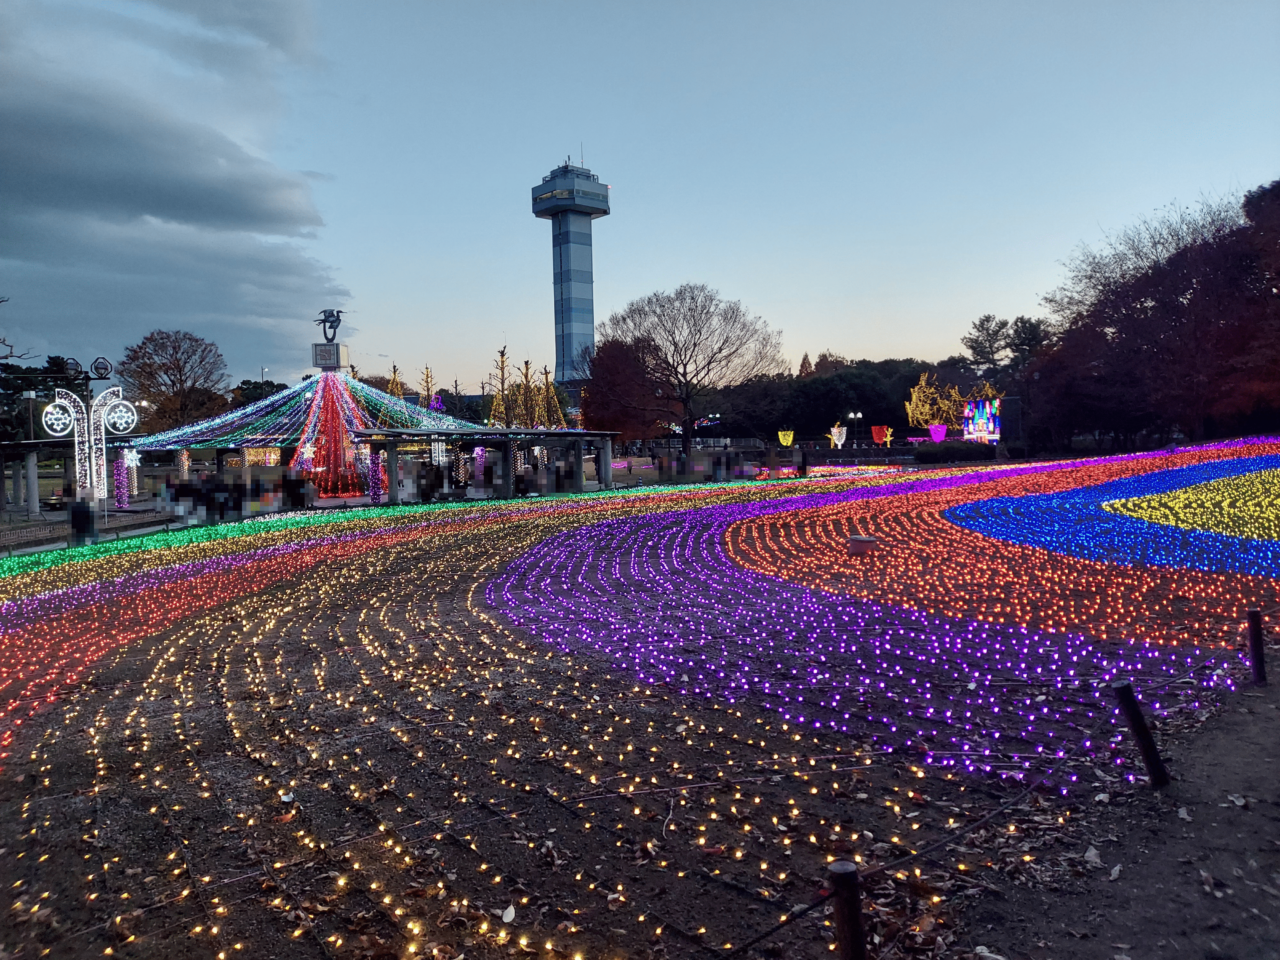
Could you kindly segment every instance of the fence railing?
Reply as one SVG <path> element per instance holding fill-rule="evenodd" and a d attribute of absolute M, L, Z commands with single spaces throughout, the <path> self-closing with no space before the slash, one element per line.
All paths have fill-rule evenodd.
<path fill-rule="evenodd" d="M 60 522 L 29 525 L 16 525 L 6 528 L 0 528 L 0 546 L 15 546 L 23 543 L 71 537 L 70 522 Z M 159 510 L 108 516 L 105 520 L 97 519 L 96 528 L 99 532 L 152 522 L 157 522 L 163 518 Z"/>

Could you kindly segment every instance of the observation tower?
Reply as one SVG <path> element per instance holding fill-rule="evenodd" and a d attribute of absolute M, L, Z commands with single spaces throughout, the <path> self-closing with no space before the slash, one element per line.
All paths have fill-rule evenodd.
<path fill-rule="evenodd" d="M 556 355 L 555 380 L 559 383 L 570 383 L 584 378 L 585 372 L 579 369 L 582 351 L 594 349 L 593 274 L 591 220 L 610 214 L 608 190 L 589 169 L 567 162 L 554 169 L 532 191 L 532 209 L 535 216 L 552 221 L 553 267 Z"/>

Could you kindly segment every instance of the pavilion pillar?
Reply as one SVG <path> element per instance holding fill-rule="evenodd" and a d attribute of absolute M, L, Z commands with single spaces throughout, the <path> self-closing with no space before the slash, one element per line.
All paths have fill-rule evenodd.
<path fill-rule="evenodd" d="M 574 461 L 573 490 L 576 493 L 582 493 L 585 489 L 584 464 L 584 441 L 580 438 L 573 441 Z"/>
<path fill-rule="evenodd" d="M 388 477 L 388 504 L 398 505 L 401 501 L 399 475 L 398 445 L 393 442 L 388 442 L 386 449 L 386 469 Z"/>
<path fill-rule="evenodd" d="M 611 438 L 605 437 L 598 441 L 596 446 L 597 452 L 597 477 L 601 490 L 611 490 L 613 486 L 612 475 L 612 445 Z"/>
<path fill-rule="evenodd" d="M 38 519 L 40 515 L 38 471 L 37 453 L 32 451 L 27 454 L 26 461 L 27 514 L 29 519 Z"/>
<path fill-rule="evenodd" d="M 249 448 L 241 448 L 241 481 L 246 489 L 246 494 L 251 485 L 251 473 L 249 461 Z"/>
<path fill-rule="evenodd" d="M 514 491 L 513 479 L 515 462 L 515 441 L 508 436 L 503 449 L 503 459 L 502 463 L 503 469 L 501 495 L 503 499 L 512 499 Z"/>
<path fill-rule="evenodd" d="M 12 492 L 11 499 L 15 512 L 23 504 L 22 488 L 22 464 L 21 460 L 15 460 L 12 465 Z"/>

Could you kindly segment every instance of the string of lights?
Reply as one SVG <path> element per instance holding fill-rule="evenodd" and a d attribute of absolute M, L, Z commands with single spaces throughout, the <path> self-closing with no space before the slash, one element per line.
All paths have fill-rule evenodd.
<path fill-rule="evenodd" d="M 1001 571 L 941 555 L 945 536 L 968 536 L 991 556 L 1028 550 L 1119 579 L 1130 569 L 989 538 L 946 519 L 946 510 L 1022 493 L 1024 499 L 1270 451 L 1242 444 L 1177 454 L 847 479 L 744 483 L 465 506 L 381 507 L 199 528 L 0 563 L 0 644 L 5 650 L 4 772 L 14 784 L 0 857 L 15 916 L 51 956 L 197 952 L 219 957 L 506 954 L 621 960 L 664 946 L 669 957 L 726 953 L 812 895 L 812 881 L 837 856 L 879 873 L 870 932 L 934 956 L 954 942 L 954 905 L 989 872 L 1031 883 L 1052 870 L 1081 795 L 1100 769 L 1116 792 L 1141 770 L 1114 729 L 1087 735 L 1111 710 L 1097 686 L 1113 675 L 1132 677 L 1163 721 L 1196 714 L 1232 683 L 1239 655 L 1212 644 L 1152 645 L 1120 630 L 1104 640 L 1083 616 L 1060 632 L 968 615 L 963 588 L 994 590 Z M 854 597 L 856 583 L 886 590 L 887 574 L 873 564 L 890 554 L 921 581 L 938 565 L 950 599 Z M 786 956 L 829 956 L 832 920 L 816 911 L 788 926 Z M 1059 764 L 1059 794 L 1006 807 L 1039 772 Z M 1203 620 L 1200 608 L 1169 604 L 1145 613 L 1170 628 Z M 880 541 L 875 552 L 850 559 L 844 538 L 867 527 Z M 900 859 L 926 849 L 945 851 L 928 863 Z M 822 563 L 840 571 L 814 589 Z M 960 850 L 945 842 L 973 823 Z M 1159 597 L 1125 597 L 1134 609 Z"/>
<path fill-rule="evenodd" d="M 1189 485 L 1183 488 L 1119 499 L 1102 503 L 1104 509 L 1154 523 L 1194 530 L 1201 530 L 1247 540 L 1280 540 L 1280 498 L 1276 495 L 1280 485 L 1280 474 L 1275 470 L 1262 469 L 1255 472 Z"/>
<path fill-rule="evenodd" d="M 1040 494 L 992 498 L 952 507 L 945 512 L 946 519 L 967 529 L 998 540 L 1044 548 L 1073 557 L 1124 566 L 1145 565 L 1266 576 L 1280 568 L 1280 542 L 1195 528 L 1182 524 L 1154 524 L 1141 517 L 1107 506 L 1113 501 L 1160 496 L 1225 477 L 1248 476 L 1270 478 L 1280 463 L 1280 456 L 1272 455 L 1223 459 L 1133 476 L 1083 487 Z"/>
<path fill-rule="evenodd" d="M 874 504 L 857 501 L 770 521 L 751 520 L 728 532 L 730 555 L 750 569 L 829 591 L 854 595 L 932 613 L 1053 632 L 1077 631 L 1101 639 L 1210 646 L 1235 643 L 1247 608 L 1275 606 L 1280 593 L 1273 577 L 1218 574 L 1190 568 L 1134 566 L 1079 558 L 1044 547 L 994 540 L 949 521 L 945 512 L 976 499 L 954 489 L 925 494 L 910 493 Z M 986 498 L 1011 497 L 1018 499 L 1093 487 L 1127 477 L 1241 455 L 1272 455 L 1275 443 L 1199 448 L 1154 460 L 1123 458 L 1056 471 L 1002 477 L 986 485 Z M 877 550 L 864 556 L 849 557 L 847 539 L 855 534 L 877 537 Z M 1088 536 L 1092 521 L 1078 535 Z M 1161 528 L 1148 524 L 1148 535 Z"/>

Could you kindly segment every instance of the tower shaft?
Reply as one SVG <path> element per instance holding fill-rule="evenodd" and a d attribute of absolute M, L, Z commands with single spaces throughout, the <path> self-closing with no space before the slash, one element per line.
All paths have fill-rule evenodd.
<path fill-rule="evenodd" d="M 559 383 L 577 379 L 583 351 L 591 351 L 594 347 L 594 317 L 591 218 L 585 213 L 567 211 L 556 214 L 552 219 L 553 235 L 553 270 L 556 358 L 555 378 Z"/>

